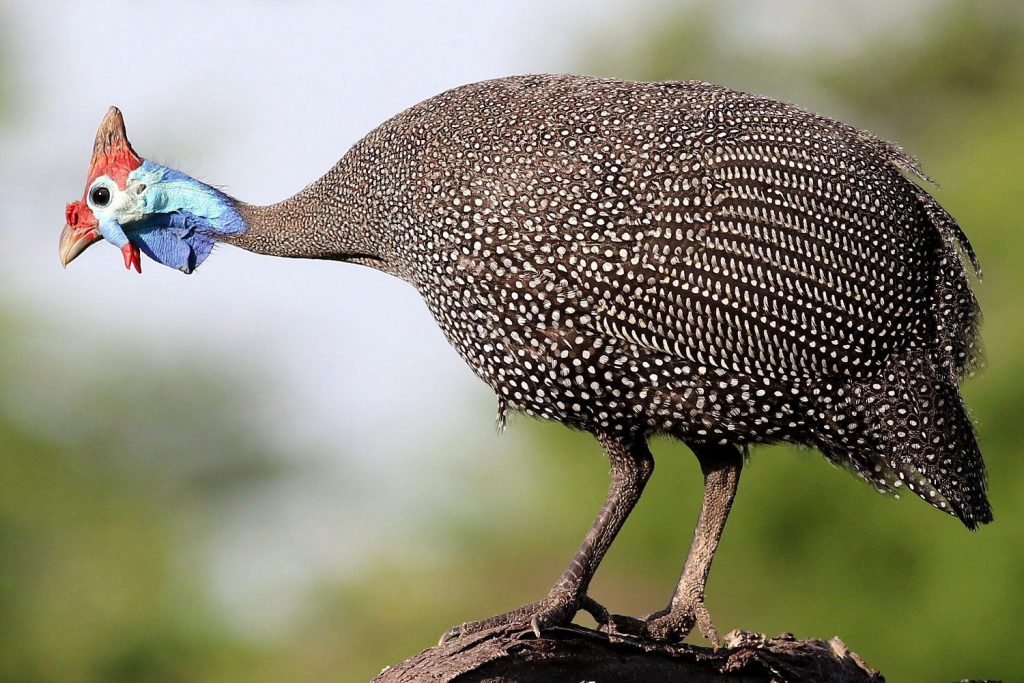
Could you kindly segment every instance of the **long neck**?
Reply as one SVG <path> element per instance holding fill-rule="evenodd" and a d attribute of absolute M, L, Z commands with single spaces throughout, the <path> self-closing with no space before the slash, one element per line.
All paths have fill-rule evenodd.
<path fill-rule="evenodd" d="M 395 256 L 396 247 L 381 218 L 368 211 L 363 196 L 350 186 L 344 163 L 340 163 L 322 178 L 286 200 L 267 206 L 260 206 L 237 202 L 235 207 L 247 226 L 243 233 L 223 237 L 223 241 L 257 253 L 286 257 L 352 261 L 401 276 Z"/>

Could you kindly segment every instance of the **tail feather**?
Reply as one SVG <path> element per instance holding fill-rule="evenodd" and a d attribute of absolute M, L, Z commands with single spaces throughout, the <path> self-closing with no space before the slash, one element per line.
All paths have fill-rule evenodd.
<path fill-rule="evenodd" d="M 985 468 L 968 415 L 959 394 L 955 378 L 940 360 L 933 358 L 935 351 L 912 349 L 890 359 L 887 369 L 878 377 L 839 389 L 822 411 L 824 417 L 816 431 L 817 446 L 833 461 L 852 469 L 881 490 L 894 491 L 904 486 L 937 508 L 955 516 L 971 529 L 992 520 L 992 512 L 986 495 Z"/>
<path fill-rule="evenodd" d="M 957 517 L 971 530 L 993 519 L 986 493 L 985 468 L 968 414 L 959 393 L 957 381 L 976 369 L 981 354 L 978 338 L 980 310 L 971 286 L 971 272 L 980 277 L 980 264 L 966 235 L 953 217 L 924 189 L 907 178 L 919 203 L 920 218 L 931 225 L 934 254 L 934 288 L 929 312 L 907 341 L 910 347 L 888 359 L 886 368 L 877 376 L 840 387 L 827 383 L 817 389 L 821 417 L 812 433 L 815 443 L 831 461 L 852 469 L 883 492 L 895 492 L 904 486 L 936 507 Z M 866 141 L 900 170 L 928 181 L 914 159 L 896 147 L 870 137 Z"/>
<path fill-rule="evenodd" d="M 920 201 L 927 218 L 934 227 L 939 237 L 937 248 L 938 264 L 933 302 L 933 325 L 925 328 L 926 333 L 935 335 L 944 361 L 961 378 L 975 370 L 980 362 L 981 351 L 978 336 L 980 321 L 980 308 L 971 287 L 970 276 L 967 266 L 971 266 L 976 276 L 981 274 L 980 264 L 966 235 L 953 217 L 940 206 L 936 200 L 918 187 Z"/>

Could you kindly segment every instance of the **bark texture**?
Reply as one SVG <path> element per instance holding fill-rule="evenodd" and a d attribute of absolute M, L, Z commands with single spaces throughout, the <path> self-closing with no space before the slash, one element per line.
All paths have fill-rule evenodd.
<path fill-rule="evenodd" d="M 539 639 L 528 629 L 497 628 L 435 646 L 381 672 L 374 683 L 488 683 L 577 682 L 669 683 L 733 683 L 776 682 L 853 683 L 885 681 L 883 677 L 850 651 L 841 640 L 796 640 L 790 633 L 774 637 L 735 631 L 726 635 L 724 647 L 716 650 L 688 645 L 667 645 L 624 636 L 613 636 L 575 626 L 548 630 Z"/>

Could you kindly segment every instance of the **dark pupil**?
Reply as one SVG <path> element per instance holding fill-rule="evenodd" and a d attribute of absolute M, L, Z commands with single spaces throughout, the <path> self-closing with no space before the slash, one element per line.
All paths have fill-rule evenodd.
<path fill-rule="evenodd" d="M 99 206 L 106 206 L 110 200 L 110 192 L 108 188 L 104 187 L 96 187 L 91 194 L 91 198 L 94 205 Z"/>

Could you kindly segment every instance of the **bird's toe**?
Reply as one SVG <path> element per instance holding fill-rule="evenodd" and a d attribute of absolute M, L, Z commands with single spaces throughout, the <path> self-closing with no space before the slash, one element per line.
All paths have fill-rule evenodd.
<path fill-rule="evenodd" d="M 599 631 L 607 633 L 610 637 L 621 636 L 632 636 L 638 638 L 642 638 L 646 637 L 646 625 L 644 620 L 632 616 L 615 614 L 616 615 L 610 615 L 605 623 L 599 625 Z"/>
<path fill-rule="evenodd" d="M 529 626 L 538 638 L 544 630 L 570 623 L 579 610 L 583 609 L 592 615 L 599 624 L 608 623 L 608 612 L 602 606 L 585 596 L 578 601 L 548 598 L 483 620 L 467 622 L 451 628 L 442 635 L 439 644 L 494 628 L 505 627 L 524 627 Z"/>
<path fill-rule="evenodd" d="M 685 639 L 696 625 L 703 636 L 716 648 L 720 646 L 721 640 L 711 620 L 710 615 L 702 599 L 696 599 L 691 601 L 674 605 L 669 608 L 650 615 L 644 620 L 643 633 L 646 637 L 659 641 L 672 642 L 679 642 Z"/>

